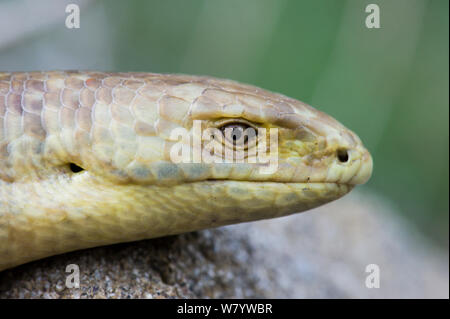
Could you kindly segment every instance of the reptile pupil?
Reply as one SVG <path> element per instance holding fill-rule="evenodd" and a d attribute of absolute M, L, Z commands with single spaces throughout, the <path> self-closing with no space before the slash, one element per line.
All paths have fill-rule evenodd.
<path fill-rule="evenodd" d="M 252 130 L 247 130 L 250 126 L 241 123 L 235 124 L 237 123 L 233 124 L 229 124 L 222 127 L 221 126 L 221 130 L 226 139 L 227 139 L 233 143 L 233 145 L 247 145 L 250 137 L 251 138 L 256 137 L 256 133 L 253 128 Z"/>

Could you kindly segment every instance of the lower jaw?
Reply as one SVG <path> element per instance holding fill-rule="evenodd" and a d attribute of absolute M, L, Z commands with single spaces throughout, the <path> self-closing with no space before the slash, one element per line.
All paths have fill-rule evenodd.
<path fill-rule="evenodd" d="M 291 183 L 256 181 L 216 180 L 208 180 L 191 184 L 193 192 L 199 195 L 203 194 L 205 199 L 204 203 L 208 202 L 215 207 L 215 211 L 231 207 L 231 210 L 242 212 L 240 216 L 233 216 L 237 218 L 252 220 L 277 217 L 305 211 L 322 205 L 337 199 L 350 192 L 354 186 L 349 184 L 308 182 L 306 183 L 299 182 Z"/>
<path fill-rule="evenodd" d="M 222 180 L 187 183 L 169 187 L 165 186 L 117 185 L 108 187 L 83 180 L 76 182 L 60 181 L 56 183 L 29 185 L 22 189 L 12 188 L 10 193 L 17 195 L 5 200 L 9 203 L 13 203 L 13 199 L 24 203 L 23 207 L 14 207 L 14 214 L 3 214 L 4 221 L 10 228 L 11 233 L 21 234 L 0 242 L 0 270 L 32 260 L 69 251 L 114 243 L 158 237 L 225 225 L 283 216 L 304 211 L 321 205 L 341 197 L 353 189 L 350 185 L 331 183 L 293 183 L 257 182 Z M 60 196 L 66 194 L 74 196 Z"/>

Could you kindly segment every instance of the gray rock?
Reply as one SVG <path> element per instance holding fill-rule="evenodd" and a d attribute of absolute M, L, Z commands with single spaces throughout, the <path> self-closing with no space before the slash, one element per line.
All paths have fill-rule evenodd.
<path fill-rule="evenodd" d="M 396 215 L 384 201 L 373 196 L 354 192 L 341 200 L 305 213 L 276 219 L 230 226 L 163 238 L 96 248 L 56 256 L 17 267 L 0 273 L 0 298 L 242 298 L 268 297 L 276 298 L 449 298 L 448 252 L 426 244 L 427 241 Z M 65 271 L 67 264 L 77 264 L 80 270 L 80 288 L 66 288 L 65 282 L 68 275 Z M 380 288 L 367 288 L 365 284 L 368 275 L 365 271 L 368 264 L 378 264 L 380 272 Z"/>

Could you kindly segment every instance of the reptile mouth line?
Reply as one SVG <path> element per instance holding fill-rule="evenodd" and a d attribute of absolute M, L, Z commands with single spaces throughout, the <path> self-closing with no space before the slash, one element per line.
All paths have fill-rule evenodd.
<path fill-rule="evenodd" d="M 357 185 L 349 183 L 329 182 L 313 182 L 305 181 L 293 182 L 271 181 L 266 181 L 268 180 L 262 181 L 255 180 L 251 181 L 245 180 L 222 179 L 207 179 L 205 180 L 197 181 L 193 181 L 189 183 L 208 182 L 224 182 L 229 181 L 233 182 L 254 183 L 268 183 L 287 184 L 285 185 L 294 184 L 302 184 L 309 185 L 307 184 L 316 185 L 333 185 L 353 187 Z"/>

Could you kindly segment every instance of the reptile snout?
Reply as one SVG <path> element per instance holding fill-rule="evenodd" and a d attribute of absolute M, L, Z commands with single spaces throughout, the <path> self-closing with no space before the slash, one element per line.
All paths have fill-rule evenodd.
<path fill-rule="evenodd" d="M 335 182 L 352 185 L 363 184 L 367 182 L 371 176 L 373 167 L 373 160 L 368 150 L 361 144 L 356 144 L 358 145 L 350 147 L 348 146 L 345 147 L 341 146 L 336 148 L 335 155 L 335 160 L 329 169 L 328 176 Z"/>
<path fill-rule="evenodd" d="M 329 182 L 335 182 L 341 184 L 356 185 L 366 183 L 371 176 L 373 168 L 373 161 L 370 153 L 365 147 L 357 135 L 350 131 L 339 129 L 334 132 L 333 136 L 327 139 L 327 153 L 331 154 L 326 181 Z"/>
<path fill-rule="evenodd" d="M 353 185 L 362 184 L 367 182 L 371 176 L 373 168 L 373 162 L 372 157 L 368 150 L 362 146 L 348 151 L 349 157 L 348 162 L 349 160 L 350 165 L 355 165 L 356 169 L 357 168 L 355 173 L 348 183 Z"/>

